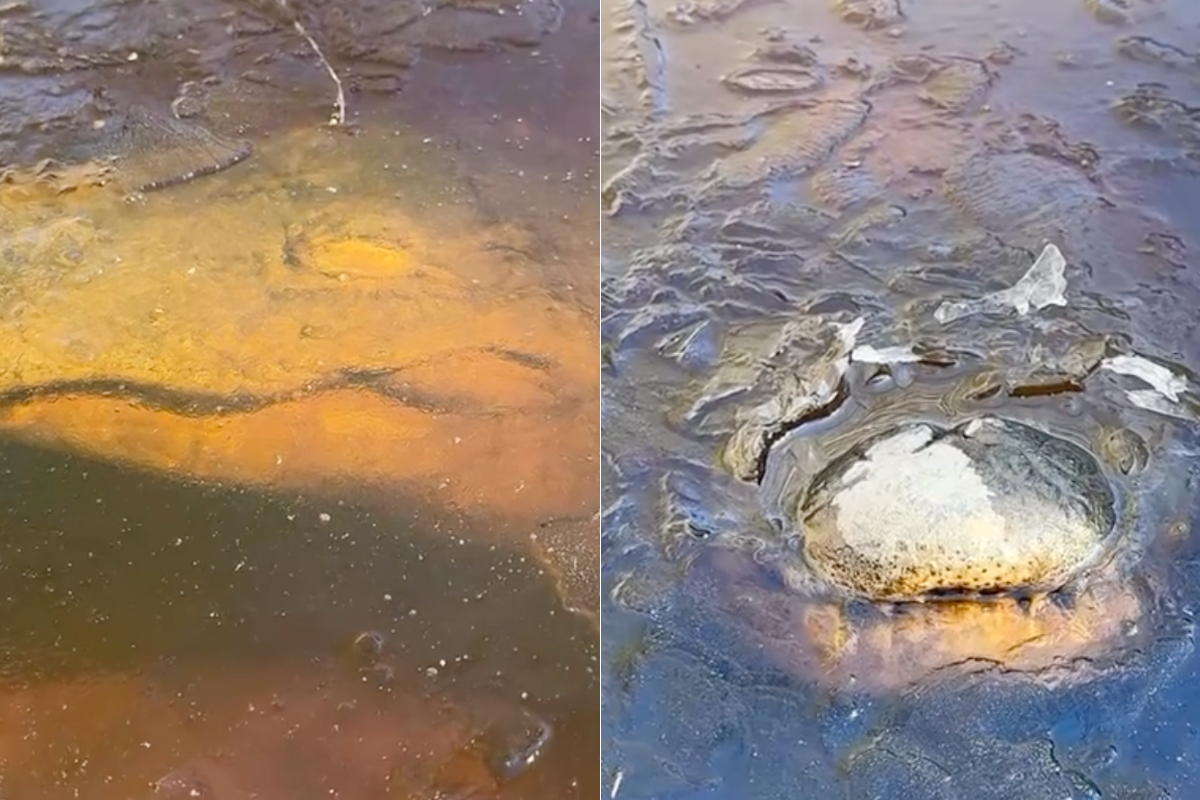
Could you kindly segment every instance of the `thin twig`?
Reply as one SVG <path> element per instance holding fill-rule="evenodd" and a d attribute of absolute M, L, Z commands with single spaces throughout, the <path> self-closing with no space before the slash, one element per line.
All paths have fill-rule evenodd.
<path fill-rule="evenodd" d="M 291 16 L 294 29 L 305 39 L 334 83 L 336 88 L 335 112 L 330 121 L 330 125 L 343 126 L 346 122 L 346 105 L 344 88 L 340 78 L 326 57 L 316 41 L 308 32 L 292 11 L 286 0 L 278 0 L 280 7 Z"/>

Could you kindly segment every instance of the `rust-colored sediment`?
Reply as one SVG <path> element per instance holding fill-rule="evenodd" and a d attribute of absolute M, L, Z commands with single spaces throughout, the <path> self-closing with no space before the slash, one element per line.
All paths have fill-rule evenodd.
<path fill-rule="evenodd" d="M 71 175 L 13 176 L 0 187 L 0 240 L 14 266 L 0 295 L 0 422 L 0 430 L 15 436 L 185 477 L 288 490 L 318 490 L 345 484 L 380 489 L 387 497 L 414 491 L 465 510 L 530 523 L 495 529 L 518 531 L 522 548 L 533 525 L 548 518 L 588 516 L 596 512 L 599 384 L 597 324 L 592 312 L 544 289 L 545 268 L 583 257 L 580 243 L 545 244 L 515 221 L 481 222 L 469 204 L 400 202 L 431 189 L 380 170 L 370 135 L 355 139 L 305 131 L 281 137 L 246 166 L 129 204 L 90 184 L 91 171 L 79 168 L 78 191 L 64 192 Z M 570 558 L 595 565 L 597 542 L 575 542 Z M 406 159 L 401 145 L 389 139 L 386 152 L 398 164 Z"/>
<path fill-rule="evenodd" d="M 477 703 L 468 713 L 403 686 L 389 692 L 331 665 L 283 662 L 247 670 L 227 669 L 208 675 L 177 676 L 166 681 L 137 675 L 114 674 L 66 682 L 47 680 L 25 687 L 4 687 L 0 692 L 0 759 L 5 767 L 5 789 L 19 796 L 86 797 L 96 800 L 127 800 L 131 798 L 248 797 L 276 800 L 322 795 L 350 798 L 429 796 L 462 788 L 482 800 L 496 797 L 499 787 L 481 752 L 470 743 L 485 727 L 524 713 L 514 704 L 485 708 Z"/>
<path fill-rule="evenodd" d="M 1094 576 L 1068 606 L 1043 597 L 1026 604 L 1013 599 L 909 604 L 888 615 L 870 615 L 865 620 L 849 616 L 837 600 L 806 597 L 749 586 L 734 577 L 746 568 L 731 561 L 719 567 L 731 581 L 725 602 L 731 621 L 744 627 L 750 640 L 780 665 L 807 680 L 834 687 L 855 687 L 864 691 L 888 693 L 914 686 L 947 670 L 999 669 L 1030 673 L 1078 663 L 1077 659 L 1101 658 L 1125 646 L 1137 644 L 1137 630 L 1146 610 L 1142 595 L 1111 568 Z"/>
<path fill-rule="evenodd" d="M 109 458 L 195 478 L 274 488 L 336 487 L 340 484 L 425 492 L 460 507 L 527 517 L 577 511 L 593 494 L 594 478 L 582 469 L 591 454 L 584 441 L 570 441 L 574 420 L 519 412 L 479 418 L 464 414 L 440 414 L 413 409 L 364 390 L 333 390 L 302 400 L 281 403 L 253 413 L 192 417 L 140 407 L 125 400 L 100 397 L 73 397 L 16 406 L 0 417 L 0 426 L 35 439 Z"/>
<path fill-rule="evenodd" d="M 868 689 L 894 690 L 913 685 L 949 668 L 982 669 L 997 667 L 1006 670 L 1034 673 L 1054 667 L 1070 665 L 1073 660 L 1103 655 L 1128 640 L 1142 614 L 1142 603 L 1132 588 L 1105 584 L 1086 591 L 1070 609 L 1044 599 L 1028 607 L 1009 599 L 986 602 L 934 603 L 909 609 L 888 619 L 854 625 L 836 605 L 814 605 L 803 612 L 800 635 L 807 648 L 790 647 L 784 656 L 790 665 L 824 682 L 853 680 L 855 684 Z"/>

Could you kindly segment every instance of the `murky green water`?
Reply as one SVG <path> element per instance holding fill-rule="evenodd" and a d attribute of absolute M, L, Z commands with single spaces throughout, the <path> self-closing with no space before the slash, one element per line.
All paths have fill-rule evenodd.
<path fill-rule="evenodd" d="M 1180 2 L 961 3 L 845 0 L 837 2 L 619 2 L 603 8 L 604 424 L 604 782 L 614 797 L 1187 798 L 1194 783 L 1194 532 L 1197 263 L 1200 229 L 1190 209 L 1200 194 L 1200 16 Z M 797 505 L 807 482 L 829 460 L 902 423 L 962 424 L 993 414 L 1035 426 L 1096 453 L 1119 498 L 1120 544 L 1083 579 L 1041 604 L 1024 599 L 892 607 L 820 593 L 802 558 Z"/>
<path fill-rule="evenodd" d="M 0 9 L 0 475 L 4 625 L 0 627 L 0 794 L 29 798 L 592 797 L 597 793 L 596 462 L 596 225 L 595 9 L 584 3 L 318 3 L 269 1 L 172 5 L 119 2 L 19 2 Z"/>

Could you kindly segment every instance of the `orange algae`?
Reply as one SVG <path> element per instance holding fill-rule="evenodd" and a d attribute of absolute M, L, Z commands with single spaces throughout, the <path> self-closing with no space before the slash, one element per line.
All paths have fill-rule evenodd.
<path fill-rule="evenodd" d="M 599 431 L 598 331 L 593 311 L 539 281 L 544 266 L 578 247 L 550 248 L 517 221 L 483 221 L 470 205 L 404 203 L 396 199 L 395 185 L 366 172 L 361 156 L 341 150 L 368 144 L 304 130 L 278 139 L 250 165 L 163 193 L 125 200 L 105 190 L 69 192 L 43 175 L 0 184 L 0 245 L 16 254 L 16 267 L 0 297 L 0 429 L 13 436 L 189 478 L 288 490 L 373 489 L 385 496 L 414 491 L 468 511 L 516 520 L 520 547 L 538 522 L 559 517 L 588 517 L 595 512 Z M 595 563 L 596 542 L 575 542 L 570 564 Z"/>

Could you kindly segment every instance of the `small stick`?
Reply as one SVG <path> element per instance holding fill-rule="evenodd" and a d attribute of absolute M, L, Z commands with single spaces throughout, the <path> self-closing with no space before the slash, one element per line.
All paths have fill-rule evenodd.
<path fill-rule="evenodd" d="M 293 16 L 292 22 L 294 28 L 307 42 L 334 83 L 336 88 L 335 112 L 330 121 L 331 126 L 344 126 L 346 122 L 346 105 L 344 88 L 342 82 L 316 41 L 306 30 L 297 16 Z M 278 0 L 279 6 L 292 16 L 292 11 L 286 0 Z"/>

